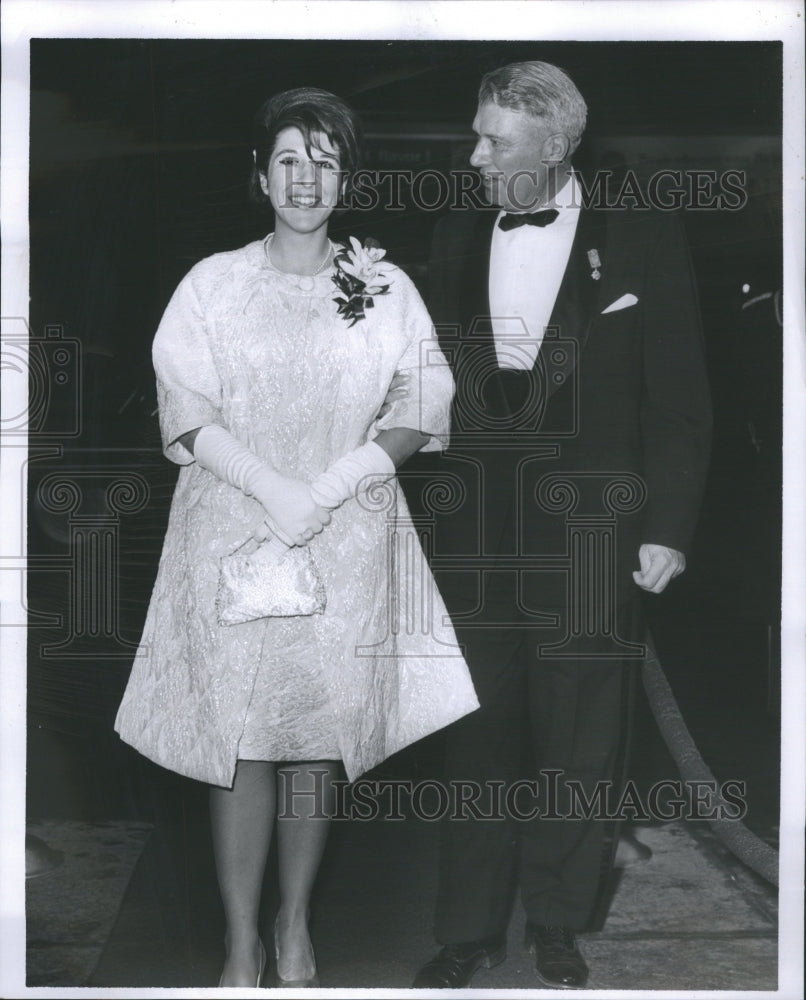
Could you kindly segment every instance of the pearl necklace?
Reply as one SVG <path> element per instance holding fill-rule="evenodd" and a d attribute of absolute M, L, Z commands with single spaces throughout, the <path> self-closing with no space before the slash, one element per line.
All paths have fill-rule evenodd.
<path fill-rule="evenodd" d="M 333 247 L 329 239 L 325 256 L 314 272 L 310 275 L 297 275 L 289 272 L 283 271 L 274 264 L 271 258 L 270 247 L 275 233 L 270 233 L 263 242 L 264 252 L 267 262 L 271 268 L 285 277 L 291 280 L 303 291 L 309 291 L 313 289 L 315 285 L 314 278 L 320 274 L 329 261 Z"/>

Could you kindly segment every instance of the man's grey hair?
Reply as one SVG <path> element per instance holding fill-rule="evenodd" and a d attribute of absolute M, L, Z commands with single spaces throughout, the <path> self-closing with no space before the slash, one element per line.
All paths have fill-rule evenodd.
<path fill-rule="evenodd" d="M 554 131 L 564 134 L 569 140 L 569 155 L 576 149 L 584 132 L 587 116 L 587 106 L 581 94 L 569 76 L 561 68 L 537 60 L 509 64 L 486 74 L 482 79 L 479 91 L 479 104 L 491 101 L 502 107 L 525 112 L 545 123 Z"/>

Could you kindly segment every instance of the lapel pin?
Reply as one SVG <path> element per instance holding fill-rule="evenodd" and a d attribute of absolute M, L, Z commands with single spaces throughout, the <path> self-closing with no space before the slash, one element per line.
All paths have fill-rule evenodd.
<path fill-rule="evenodd" d="M 599 280 L 601 276 L 601 272 L 600 270 L 602 263 L 597 249 L 596 248 L 587 251 L 587 256 L 589 264 L 591 268 L 591 277 L 595 280 Z"/>

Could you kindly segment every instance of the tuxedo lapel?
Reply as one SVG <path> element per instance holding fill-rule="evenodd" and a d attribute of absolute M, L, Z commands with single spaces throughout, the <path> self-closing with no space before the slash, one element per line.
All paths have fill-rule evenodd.
<path fill-rule="evenodd" d="M 489 273 L 490 251 L 493 227 L 497 216 L 497 209 L 488 211 L 477 211 L 468 242 L 462 253 L 461 294 L 462 336 L 466 337 L 472 333 L 477 337 L 485 339 L 494 353 L 489 303 Z"/>
<path fill-rule="evenodd" d="M 601 262 L 600 273 L 606 265 L 605 245 L 606 241 L 606 230 L 603 217 L 590 209 L 582 208 L 567 265 L 549 321 L 549 327 L 555 329 L 560 339 L 573 339 L 577 341 L 579 354 L 584 349 L 594 312 L 598 290 L 601 280 L 593 277 L 594 269 L 587 254 L 596 249 Z M 549 386 L 549 394 L 556 386 L 552 381 Z"/>
<path fill-rule="evenodd" d="M 461 302 L 460 311 L 460 351 L 455 370 L 457 397 L 475 417 L 501 419 L 509 416 L 510 411 L 505 390 L 502 384 L 493 335 L 489 301 L 489 274 L 490 248 L 493 229 L 499 210 L 476 211 L 472 228 L 466 235 L 466 243 L 460 248 L 461 272 L 459 285 Z"/>
<path fill-rule="evenodd" d="M 587 334 L 600 281 L 593 278 L 587 252 L 596 249 L 603 263 L 606 237 L 605 221 L 592 210 L 582 208 L 568 261 L 548 325 L 557 328 L 561 337 L 575 337 L 582 347 Z M 467 242 L 461 253 L 461 308 L 463 337 L 473 333 L 480 337 L 485 335 L 493 349 L 489 302 L 489 269 L 492 234 L 497 215 L 496 211 L 479 211 Z"/>
<path fill-rule="evenodd" d="M 472 344 L 475 371 L 499 372 L 490 316 L 489 293 L 489 270 L 491 242 L 497 211 L 477 211 L 474 223 L 457 255 L 460 262 L 460 338 L 467 345 Z M 585 345 L 594 311 L 600 280 L 593 278 L 588 253 L 596 249 L 602 262 L 601 270 L 606 267 L 605 250 L 605 221 L 602 214 L 582 208 L 566 268 L 550 318 L 549 325 L 561 339 L 577 341 L 577 359 Z M 499 376 L 487 378 L 487 402 L 495 412 L 505 412 L 511 408 L 506 401 L 508 394 Z M 552 395 L 561 383 L 544 375 L 540 380 L 548 397 Z M 537 368 L 542 370 L 545 363 L 542 350 L 538 355 Z"/>

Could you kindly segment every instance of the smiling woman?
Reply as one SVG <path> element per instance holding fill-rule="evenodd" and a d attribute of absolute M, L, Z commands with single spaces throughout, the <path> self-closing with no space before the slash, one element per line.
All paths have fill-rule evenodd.
<path fill-rule="evenodd" d="M 274 209 L 275 229 L 266 251 L 271 263 L 282 271 L 308 276 L 318 274 L 330 260 L 331 247 L 327 239 L 327 222 L 358 163 L 362 139 L 360 121 L 343 102 L 327 92 L 312 88 L 300 88 L 276 95 L 265 102 L 254 118 L 254 166 L 250 186 L 251 195 L 257 203 Z"/>
<path fill-rule="evenodd" d="M 341 187 L 348 182 L 359 165 L 362 153 L 363 133 L 360 121 L 344 102 L 328 92 L 314 88 L 297 88 L 274 96 L 266 101 L 256 114 L 253 123 L 254 167 L 250 183 L 250 195 L 256 203 L 266 206 L 271 200 L 266 184 L 272 162 L 285 160 L 286 170 L 303 160 L 312 162 L 319 173 L 334 169 L 340 170 Z M 295 132 L 298 140 L 288 144 L 283 140 Z"/>
<path fill-rule="evenodd" d="M 327 225 L 358 159 L 360 127 L 353 110 L 331 93 L 306 88 L 277 95 L 265 103 L 255 119 L 252 197 L 273 210 L 274 228 L 264 240 L 201 260 L 180 283 L 159 325 L 153 348 L 165 456 L 182 465 L 144 633 L 115 727 L 125 741 L 165 767 L 209 784 L 214 850 L 227 928 L 221 987 L 259 987 L 267 958 L 257 930 L 261 884 L 276 819 L 281 899 L 275 927 L 276 981 L 281 986 L 311 986 L 318 981 L 308 922 L 310 896 L 325 843 L 342 761 L 351 781 L 392 754 L 479 707 L 475 692 L 417 538 L 395 476 L 396 466 L 418 449 L 440 450 L 446 442 L 453 382 L 422 301 L 406 274 L 387 262 L 381 249 L 333 245 Z M 277 817 L 276 804 L 282 791 L 295 797 L 294 812 Z M 242 584 L 249 592 L 238 607 L 224 605 Z M 397 398 L 391 386 L 408 373 L 408 391 Z M 419 625 L 402 633 L 399 620 Z"/>

